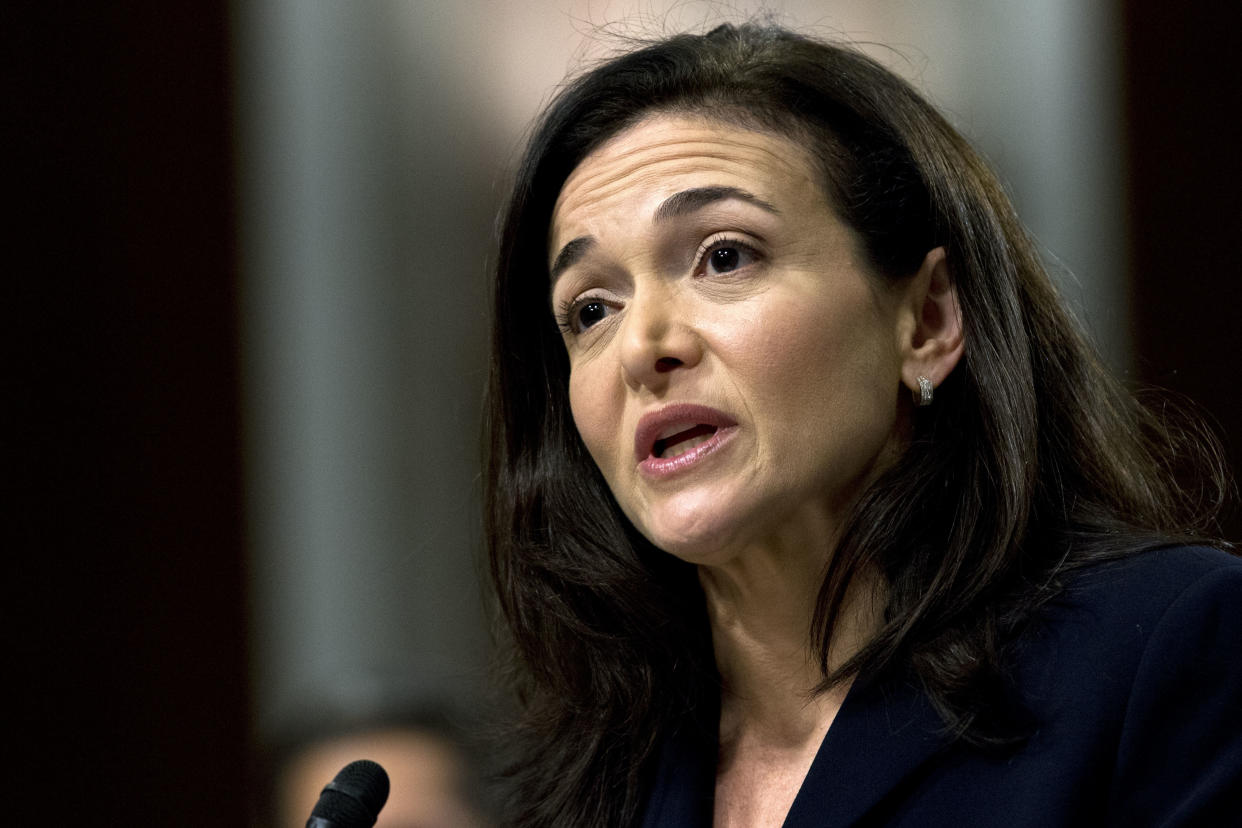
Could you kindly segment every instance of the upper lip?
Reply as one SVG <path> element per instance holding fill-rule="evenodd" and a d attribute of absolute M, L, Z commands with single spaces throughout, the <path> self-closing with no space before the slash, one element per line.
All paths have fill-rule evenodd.
<path fill-rule="evenodd" d="M 708 425 L 720 429 L 736 425 L 736 421 L 723 412 L 707 406 L 689 403 L 675 403 L 647 413 L 640 418 L 635 433 L 635 458 L 640 463 L 653 453 L 656 441 L 696 425 Z"/>

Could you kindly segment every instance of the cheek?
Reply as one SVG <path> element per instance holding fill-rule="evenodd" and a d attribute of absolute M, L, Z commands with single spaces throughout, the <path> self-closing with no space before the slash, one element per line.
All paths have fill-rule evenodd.
<path fill-rule="evenodd" d="M 845 427 L 849 421 L 870 421 L 882 429 L 895 415 L 895 394 L 900 375 L 891 340 L 882 324 L 871 316 L 866 303 L 844 302 L 827 306 L 822 303 L 792 301 L 776 304 L 745 326 L 736 328 L 729 344 L 739 363 L 745 363 L 752 399 L 791 430 Z"/>
<path fill-rule="evenodd" d="M 617 440 L 616 431 L 619 410 L 615 402 L 611 400 L 603 384 L 586 369 L 572 371 L 569 386 L 569 400 L 575 425 L 580 436 L 596 464 L 607 476 L 609 469 L 606 460 Z"/>

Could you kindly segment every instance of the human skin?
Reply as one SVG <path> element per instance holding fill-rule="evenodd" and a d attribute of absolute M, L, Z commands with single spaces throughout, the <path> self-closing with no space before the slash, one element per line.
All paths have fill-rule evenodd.
<path fill-rule="evenodd" d="M 910 315 L 903 291 L 886 286 L 866 270 L 855 234 L 836 216 L 802 148 L 774 135 L 665 115 L 630 129 L 587 158 L 567 180 L 555 209 L 550 249 L 553 255 L 573 239 L 591 239 L 588 249 L 556 279 L 551 299 L 558 311 L 578 301 L 577 315 L 595 323 L 565 333 L 571 366 L 570 401 L 578 430 L 627 517 L 657 546 L 694 563 L 721 565 L 749 548 L 794 536 L 831 537 L 851 499 L 900 449 L 903 346 Z M 728 424 L 720 447 L 670 473 L 654 474 L 634 452 L 641 419 L 676 403 L 700 405 L 721 413 Z M 727 187 L 756 197 L 766 207 L 741 197 L 723 197 L 676 217 L 654 220 L 658 207 L 677 193 Z"/>

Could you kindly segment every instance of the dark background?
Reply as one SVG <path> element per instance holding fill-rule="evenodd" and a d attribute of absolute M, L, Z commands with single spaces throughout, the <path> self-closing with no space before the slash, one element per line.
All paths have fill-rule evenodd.
<path fill-rule="evenodd" d="M 10 554 L 18 572 L 6 578 L 20 703 L 11 709 L 18 735 L 10 752 L 22 765 L 4 821 L 47 824 L 243 825 L 251 776 L 237 333 L 238 301 L 228 6 L 210 3 L 184 7 L 152 2 L 100 5 L 73 13 L 3 11 L 7 83 L 15 84 L 5 116 L 11 187 L 5 305 L 16 389 L 5 397 L 16 428 L 8 429 Z M 1202 406 L 1223 437 L 1234 468 L 1242 467 L 1242 423 L 1237 249 L 1242 238 L 1242 168 L 1233 123 L 1242 103 L 1235 60 L 1241 46 L 1233 4 L 1173 4 L 1130 0 L 1122 3 L 1133 337 L 1139 379 L 1186 395 Z M 1236 505 L 1224 522 L 1226 537 L 1242 537 Z"/>

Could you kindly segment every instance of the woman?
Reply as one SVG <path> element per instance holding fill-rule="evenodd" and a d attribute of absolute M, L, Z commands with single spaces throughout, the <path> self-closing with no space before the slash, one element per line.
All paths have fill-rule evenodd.
<path fill-rule="evenodd" d="M 519 825 L 751 825 L 1135 823 L 1202 820 L 1242 790 L 1242 673 L 1229 656 L 1242 629 L 1242 563 L 1218 550 L 1180 546 L 1208 527 L 1224 481 L 1208 473 L 1201 492 L 1171 486 L 1170 464 L 1213 454 L 1201 438 L 1162 424 L 1107 375 L 1065 312 L 996 179 L 959 135 L 906 84 L 862 55 L 772 28 L 748 25 L 666 40 L 600 65 L 553 100 L 532 137 L 505 220 L 497 271 L 487 504 L 492 575 L 511 642 L 521 715 L 508 818 Z"/>

